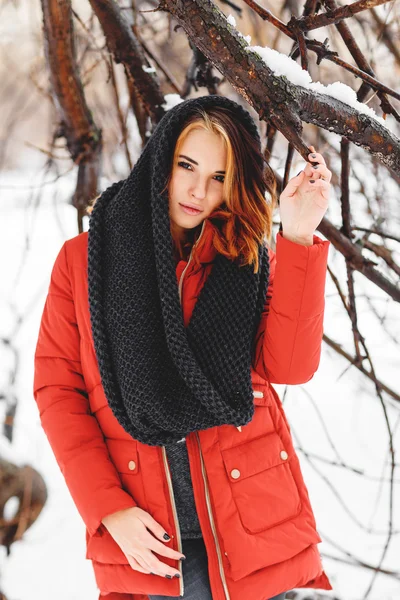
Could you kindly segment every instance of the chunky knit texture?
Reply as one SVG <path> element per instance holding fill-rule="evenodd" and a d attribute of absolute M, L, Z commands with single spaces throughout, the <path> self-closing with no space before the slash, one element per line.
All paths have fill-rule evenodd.
<path fill-rule="evenodd" d="M 104 391 L 113 413 L 126 431 L 139 441 L 152 445 L 162 445 L 177 442 L 190 432 L 223 424 L 244 425 L 250 422 L 254 413 L 251 367 L 252 346 L 264 304 L 269 278 L 269 262 L 267 246 L 259 244 L 259 272 L 254 274 L 252 265 L 241 266 L 218 253 L 197 302 L 188 328 L 184 326 L 176 276 L 168 206 L 168 190 L 162 192 L 172 165 L 174 147 L 183 125 L 196 107 L 222 106 L 231 110 L 233 118 L 241 121 L 260 144 L 257 128 L 249 113 L 230 99 L 212 95 L 185 101 L 170 109 L 159 122 L 128 178 L 109 187 L 97 200 L 90 218 L 88 242 L 88 280 L 89 302 L 93 339 Z"/>
<path fill-rule="evenodd" d="M 191 475 L 186 439 L 184 439 L 176 443 L 165 445 L 172 482 L 176 509 L 179 523 L 181 539 L 193 539 L 203 537 L 195 502 L 193 486 Z"/>

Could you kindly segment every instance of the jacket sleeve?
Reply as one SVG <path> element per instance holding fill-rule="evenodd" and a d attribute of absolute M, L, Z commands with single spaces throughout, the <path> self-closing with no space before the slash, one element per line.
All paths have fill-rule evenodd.
<path fill-rule="evenodd" d="M 101 520 L 110 513 L 137 505 L 132 497 L 123 490 L 119 476 L 114 465 L 111 461 L 103 435 L 96 419 L 91 413 L 80 360 L 80 339 L 67 264 L 66 244 L 64 244 L 57 257 L 52 270 L 49 289 L 42 316 L 34 358 L 34 380 L 33 393 L 39 410 L 41 423 L 75 504 L 91 536 L 100 533 Z"/>
<path fill-rule="evenodd" d="M 313 246 L 304 246 L 286 239 L 279 231 L 276 238 L 276 254 L 269 248 L 270 264 L 270 278 L 265 305 L 256 337 L 253 358 L 253 367 L 260 376 L 272 383 L 293 385 L 304 383 L 310 380 L 317 370 L 320 362 L 325 302 L 325 288 L 328 254 L 330 242 L 324 241 L 316 235 L 313 236 Z"/>

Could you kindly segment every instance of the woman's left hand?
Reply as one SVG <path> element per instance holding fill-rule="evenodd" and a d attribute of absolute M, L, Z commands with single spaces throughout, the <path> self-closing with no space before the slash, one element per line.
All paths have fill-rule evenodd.
<path fill-rule="evenodd" d="M 280 214 L 284 236 L 294 240 L 307 242 L 312 244 L 313 236 L 315 230 L 321 221 L 328 207 L 330 191 L 330 182 L 332 175 L 331 171 L 326 167 L 326 163 L 321 154 L 315 152 L 314 146 L 309 146 L 312 151 L 309 155 L 309 160 L 319 164 L 314 168 L 309 161 L 304 170 L 290 180 L 280 196 Z"/>

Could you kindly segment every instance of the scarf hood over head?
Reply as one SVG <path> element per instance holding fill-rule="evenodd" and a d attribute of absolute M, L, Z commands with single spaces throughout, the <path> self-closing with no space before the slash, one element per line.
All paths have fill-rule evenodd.
<path fill-rule="evenodd" d="M 112 411 L 124 429 L 134 438 L 150 445 L 164 445 L 179 441 L 190 432 L 223 424 L 244 425 L 251 421 L 254 411 L 251 371 L 252 346 L 265 300 L 269 276 L 268 250 L 264 244 L 259 245 L 259 270 L 255 275 L 252 265 L 240 266 L 218 253 L 196 304 L 188 328 L 184 325 L 178 289 L 168 206 L 168 190 L 163 191 L 171 168 L 176 141 L 187 119 L 197 107 L 223 106 L 230 109 L 235 119 L 240 120 L 261 147 L 257 128 L 250 114 L 236 102 L 216 94 L 184 101 L 170 109 L 159 122 L 127 179 L 112 185 L 97 199 L 90 217 L 88 240 L 88 283 L 90 315 L 94 345 L 104 391 Z"/>

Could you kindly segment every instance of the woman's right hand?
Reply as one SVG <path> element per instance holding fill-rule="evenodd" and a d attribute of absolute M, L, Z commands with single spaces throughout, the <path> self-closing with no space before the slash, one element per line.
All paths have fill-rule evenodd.
<path fill-rule="evenodd" d="M 176 576 L 180 577 L 179 571 L 160 561 L 152 552 L 177 560 L 181 559 L 185 555 L 165 546 L 165 541 L 171 541 L 164 539 L 165 530 L 149 513 L 138 507 L 132 507 L 114 513 L 103 518 L 102 522 L 121 549 L 133 569 L 147 574 L 151 573 L 169 578 Z"/>

